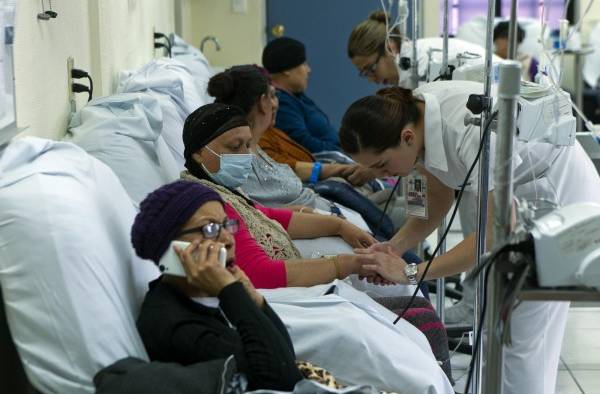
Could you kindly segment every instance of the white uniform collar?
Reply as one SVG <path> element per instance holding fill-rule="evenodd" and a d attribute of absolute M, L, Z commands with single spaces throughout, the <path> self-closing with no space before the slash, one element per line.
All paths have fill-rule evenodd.
<path fill-rule="evenodd" d="M 425 148 L 424 165 L 425 168 L 435 168 L 445 172 L 448 172 L 448 164 L 444 148 L 443 133 L 443 125 L 440 107 L 438 100 L 434 95 L 421 92 L 417 89 L 413 91 L 413 97 L 425 101 L 424 130 L 424 144 Z"/>

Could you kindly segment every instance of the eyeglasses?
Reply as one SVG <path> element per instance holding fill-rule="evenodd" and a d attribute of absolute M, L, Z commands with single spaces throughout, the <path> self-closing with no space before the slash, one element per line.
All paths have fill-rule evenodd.
<path fill-rule="evenodd" d="M 180 236 L 187 234 L 201 232 L 205 239 L 215 239 L 219 237 L 222 228 L 225 228 L 229 233 L 234 234 L 238 231 L 239 227 L 239 221 L 236 219 L 231 219 L 227 218 L 221 223 L 210 222 L 201 226 L 188 229 L 182 231 L 177 235 Z"/>
<path fill-rule="evenodd" d="M 381 58 L 385 52 L 384 51 L 380 51 L 376 59 L 371 65 L 363 67 L 359 73 L 360 78 L 361 77 L 366 78 L 375 74 L 377 66 Z"/>

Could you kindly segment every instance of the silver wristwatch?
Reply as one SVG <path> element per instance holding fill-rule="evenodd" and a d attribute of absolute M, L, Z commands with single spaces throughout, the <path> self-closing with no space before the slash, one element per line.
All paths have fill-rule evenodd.
<path fill-rule="evenodd" d="M 418 281 L 417 280 L 418 268 L 416 264 L 412 263 L 411 264 L 407 264 L 404 268 L 404 272 L 409 284 L 414 285 L 416 285 Z"/>

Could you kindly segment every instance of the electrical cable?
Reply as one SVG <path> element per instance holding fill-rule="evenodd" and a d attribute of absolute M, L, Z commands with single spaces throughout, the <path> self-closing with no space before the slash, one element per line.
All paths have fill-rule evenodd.
<path fill-rule="evenodd" d="M 89 88 L 90 88 L 89 92 L 88 103 L 93 97 L 93 81 L 90 75 L 88 73 L 87 78 L 89 82 Z"/>
<path fill-rule="evenodd" d="M 452 359 L 462 344 L 462 340 L 464 339 L 468 332 L 463 332 L 459 340 L 458 339 L 458 343 L 456 346 L 452 351 L 449 356 L 448 360 L 452 360 Z"/>
<path fill-rule="evenodd" d="M 456 200 L 455 206 L 451 215 L 451 217 L 442 236 L 439 240 L 438 243 L 427 264 L 411 298 L 407 305 L 399 316 L 395 320 L 392 324 L 396 324 L 405 314 L 411 306 L 424 280 L 431 265 L 450 229 L 459 207 L 464 190 L 477 163 L 481 155 L 485 142 L 489 135 L 489 129 L 498 112 L 494 111 L 490 117 L 486 122 L 482 135 L 480 145 L 476 156 L 472 164 L 467 173 Z"/>
<path fill-rule="evenodd" d="M 499 257 L 510 252 L 518 252 L 523 253 L 530 252 L 531 244 L 530 240 L 526 240 L 515 244 L 507 243 L 492 253 L 487 260 L 468 275 L 467 280 L 472 281 L 484 270 L 484 281 L 482 284 L 483 290 L 482 307 L 479 322 L 476 333 L 476 338 L 474 344 L 473 353 L 469 368 L 469 372 L 465 387 L 465 394 L 468 393 L 469 387 L 471 383 L 474 366 L 478 351 L 482 333 L 483 323 L 485 318 L 487 303 L 487 285 L 492 266 L 497 261 Z M 521 272 L 522 274 L 524 271 L 524 275 L 517 275 L 517 283 L 515 287 L 516 291 L 522 286 L 527 271 L 526 269 Z M 516 293 L 510 295 L 516 297 Z"/>
<path fill-rule="evenodd" d="M 482 307 L 474 344 L 473 353 L 470 363 L 469 367 L 469 371 L 466 382 L 465 387 L 465 394 L 468 394 L 471 383 L 475 362 L 477 355 L 479 347 L 479 343 L 481 340 L 481 334 L 485 315 L 487 306 L 487 284 L 489 277 L 490 269 L 487 269 L 484 276 L 483 290 Z"/>
<path fill-rule="evenodd" d="M 378 234 L 382 223 L 387 211 L 389 205 L 398 187 L 398 186 L 401 182 L 401 178 L 402 177 L 398 176 L 395 184 L 387 200 L 379 220 L 377 224 L 375 233 Z"/>

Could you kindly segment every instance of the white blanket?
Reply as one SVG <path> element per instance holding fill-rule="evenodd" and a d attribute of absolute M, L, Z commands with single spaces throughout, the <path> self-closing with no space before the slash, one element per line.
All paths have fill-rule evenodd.
<path fill-rule="evenodd" d="M 451 384 L 437 363 L 425 337 L 419 330 L 403 319 L 396 325 L 392 324 L 396 315 L 375 302 L 369 297 L 341 281 L 335 281 L 330 284 L 304 288 L 290 288 L 261 291 L 287 327 L 293 342 L 298 360 L 308 361 L 327 369 L 340 381 L 347 384 L 369 384 L 379 389 L 407 393 L 454 393 Z"/>

